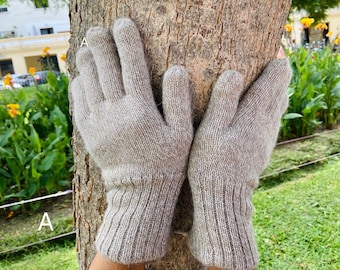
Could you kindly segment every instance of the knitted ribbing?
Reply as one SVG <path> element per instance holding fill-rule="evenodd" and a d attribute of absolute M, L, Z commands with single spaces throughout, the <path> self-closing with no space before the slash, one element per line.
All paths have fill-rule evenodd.
<path fill-rule="evenodd" d="M 253 190 L 258 184 L 258 177 L 267 165 L 276 140 L 280 124 L 280 119 L 288 104 L 287 89 L 291 75 L 291 71 L 287 60 L 275 60 L 268 65 L 258 80 L 243 94 L 243 76 L 236 71 L 228 71 L 223 73 L 218 80 L 213 90 L 206 114 L 196 134 L 190 156 L 188 174 L 193 196 L 194 212 L 194 220 L 189 239 L 189 246 L 194 256 L 205 265 L 231 270 L 246 270 L 254 269 L 258 263 L 258 256 L 251 219 L 253 210 L 251 199 Z"/>
<path fill-rule="evenodd" d="M 77 54 L 77 65 L 80 75 L 72 81 L 71 88 L 74 101 L 74 118 L 87 150 L 100 169 L 105 183 L 107 206 L 103 221 L 96 238 L 96 248 L 99 253 L 113 261 L 125 264 L 129 264 L 158 259 L 165 254 L 175 205 L 185 174 L 189 152 L 193 135 L 191 119 L 191 105 L 189 91 L 189 77 L 184 67 L 174 66 L 165 73 L 163 83 L 163 106 L 164 118 L 160 114 L 154 101 L 143 48 L 137 28 L 131 20 L 125 18 L 117 20 L 113 28 L 113 39 L 108 30 L 101 27 L 90 28 L 86 36 L 89 47 L 80 49 Z"/>

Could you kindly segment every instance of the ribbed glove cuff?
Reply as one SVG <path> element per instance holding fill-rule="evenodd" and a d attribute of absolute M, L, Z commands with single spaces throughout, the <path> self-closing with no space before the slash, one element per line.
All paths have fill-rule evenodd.
<path fill-rule="evenodd" d="M 193 255 L 206 266 L 216 266 L 224 269 L 233 270 L 243 270 L 254 269 L 258 263 L 259 259 L 253 232 L 252 222 L 251 220 L 253 209 L 251 200 L 253 188 L 246 184 L 225 179 L 216 178 L 209 180 L 204 180 L 190 179 L 192 187 L 194 206 L 194 224 L 189 239 L 189 246 Z"/>
<path fill-rule="evenodd" d="M 98 252 L 113 261 L 125 264 L 131 264 L 150 261 L 158 259 L 165 254 L 169 238 L 173 214 L 176 203 L 184 177 L 184 174 L 176 174 L 169 177 L 150 179 L 131 179 L 130 183 L 124 182 L 125 184 L 116 187 L 108 192 L 106 197 L 108 205 L 102 224 L 98 232 L 95 245 Z"/>

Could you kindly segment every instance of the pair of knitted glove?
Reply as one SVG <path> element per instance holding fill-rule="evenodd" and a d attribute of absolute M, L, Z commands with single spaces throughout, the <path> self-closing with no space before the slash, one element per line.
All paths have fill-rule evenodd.
<path fill-rule="evenodd" d="M 189 239 L 189 245 L 193 255 L 205 265 L 229 269 L 253 269 L 259 261 L 251 222 L 252 210 L 251 195 L 258 182 L 259 176 L 267 164 L 275 143 L 280 124 L 280 119 L 287 106 L 286 90 L 292 74 L 287 60 L 275 60 L 268 65 L 260 77 L 244 94 L 243 76 L 235 71 L 225 71 L 218 79 L 214 87 L 207 111 L 193 141 L 193 133 L 188 74 L 184 67 L 175 66 L 166 71 L 163 82 L 163 107 L 164 117 L 160 114 L 154 100 L 142 43 L 137 28 L 129 18 L 117 19 L 113 27 L 113 38 L 108 30 L 101 27 L 93 27 L 86 33 L 89 47 L 81 48 L 77 54 L 77 65 L 80 75 L 72 81 L 71 87 L 74 103 L 74 119 L 87 149 L 101 170 L 107 192 L 106 197 L 108 206 L 96 239 L 96 248 L 99 253 L 113 261 L 125 264 L 144 262 L 157 259 L 165 254 L 170 232 L 173 213 L 183 180 L 188 175 L 193 195 L 194 211 L 193 227 Z"/>

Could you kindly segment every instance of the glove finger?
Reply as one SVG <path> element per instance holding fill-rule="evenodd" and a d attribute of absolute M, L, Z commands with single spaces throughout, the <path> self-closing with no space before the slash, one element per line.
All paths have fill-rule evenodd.
<path fill-rule="evenodd" d="M 73 100 L 73 111 L 76 123 L 77 123 L 78 128 L 81 123 L 87 118 L 90 112 L 86 98 L 84 87 L 82 84 L 81 79 L 79 76 L 72 81 L 71 86 L 71 92 Z"/>
<path fill-rule="evenodd" d="M 290 65 L 287 59 L 278 59 L 269 63 L 261 75 L 245 94 L 241 101 L 237 116 L 234 117 L 236 121 L 242 120 L 248 123 L 251 121 L 256 121 L 264 117 L 269 121 L 273 120 L 277 118 L 279 119 L 284 112 L 288 104 L 287 88 L 290 82 L 292 72 L 291 71 Z"/>
<path fill-rule="evenodd" d="M 243 91 L 244 85 L 244 80 L 242 75 L 238 72 L 229 70 L 222 73 L 219 77 L 212 91 L 207 110 L 206 112 L 200 128 L 208 128 L 214 132 L 220 133 L 226 130 L 233 118 L 236 112 L 239 102 L 240 97 Z"/>
<path fill-rule="evenodd" d="M 150 80 L 149 74 L 144 54 L 143 45 L 137 27 L 130 18 L 121 18 L 116 21 L 113 28 L 114 37 L 119 54 L 125 93 L 144 99 L 149 102 L 154 102 Z"/>
<path fill-rule="evenodd" d="M 104 100 L 104 96 L 100 85 L 97 71 L 95 62 L 92 53 L 88 47 L 82 47 L 77 53 L 76 57 L 76 61 L 77 67 L 80 73 L 85 92 L 87 102 L 89 106 L 90 110 L 94 110 Z"/>
<path fill-rule="evenodd" d="M 180 66 L 174 66 L 166 71 L 164 75 L 163 84 L 163 108 L 165 120 L 168 125 L 172 128 L 176 130 L 184 130 L 189 132 L 192 131 L 191 99 L 189 91 L 189 76 L 185 68 Z"/>
<path fill-rule="evenodd" d="M 90 48 L 96 64 L 100 84 L 104 95 L 107 100 L 114 101 L 122 97 L 124 93 L 123 92 L 123 82 L 122 82 L 120 66 L 118 57 L 112 36 L 110 34 L 108 29 L 99 26 L 91 28 L 87 31 L 87 40 L 89 44 Z"/>

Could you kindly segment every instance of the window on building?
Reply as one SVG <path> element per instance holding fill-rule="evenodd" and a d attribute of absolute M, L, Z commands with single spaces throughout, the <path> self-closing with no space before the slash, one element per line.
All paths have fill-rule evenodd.
<path fill-rule="evenodd" d="M 40 29 L 40 31 L 41 35 L 45 35 L 52 34 L 54 33 L 53 28 L 44 28 Z"/>
<path fill-rule="evenodd" d="M 5 60 L 0 60 L 0 74 L 1 78 L 7 74 L 10 73 L 10 74 L 14 74 L 14 70 L 12 61 L 11 59 L 7 59 Z"/>
<path fill-rule="evenodd" d="M 0 7 L 0 13 L 3 13 L 8 12 L 8 8 L 6 7 Z"/>
<path fill-rule="evenodd" d="M 36 8 L 47 8 L 49 6 L 48 1 L 49 0 L 35 0 L 33 1 Z"/>
<path fill-rule="evenodd" d="M 60 70 L 57 57 L 56 55 L 49 55 L 47 59 L 47 57 L 44 58 L 40 57 L 38 58 L 38 62 L 40 62 L 42 71 L 43 70 L 49 70 L 60 71 Z"/>

